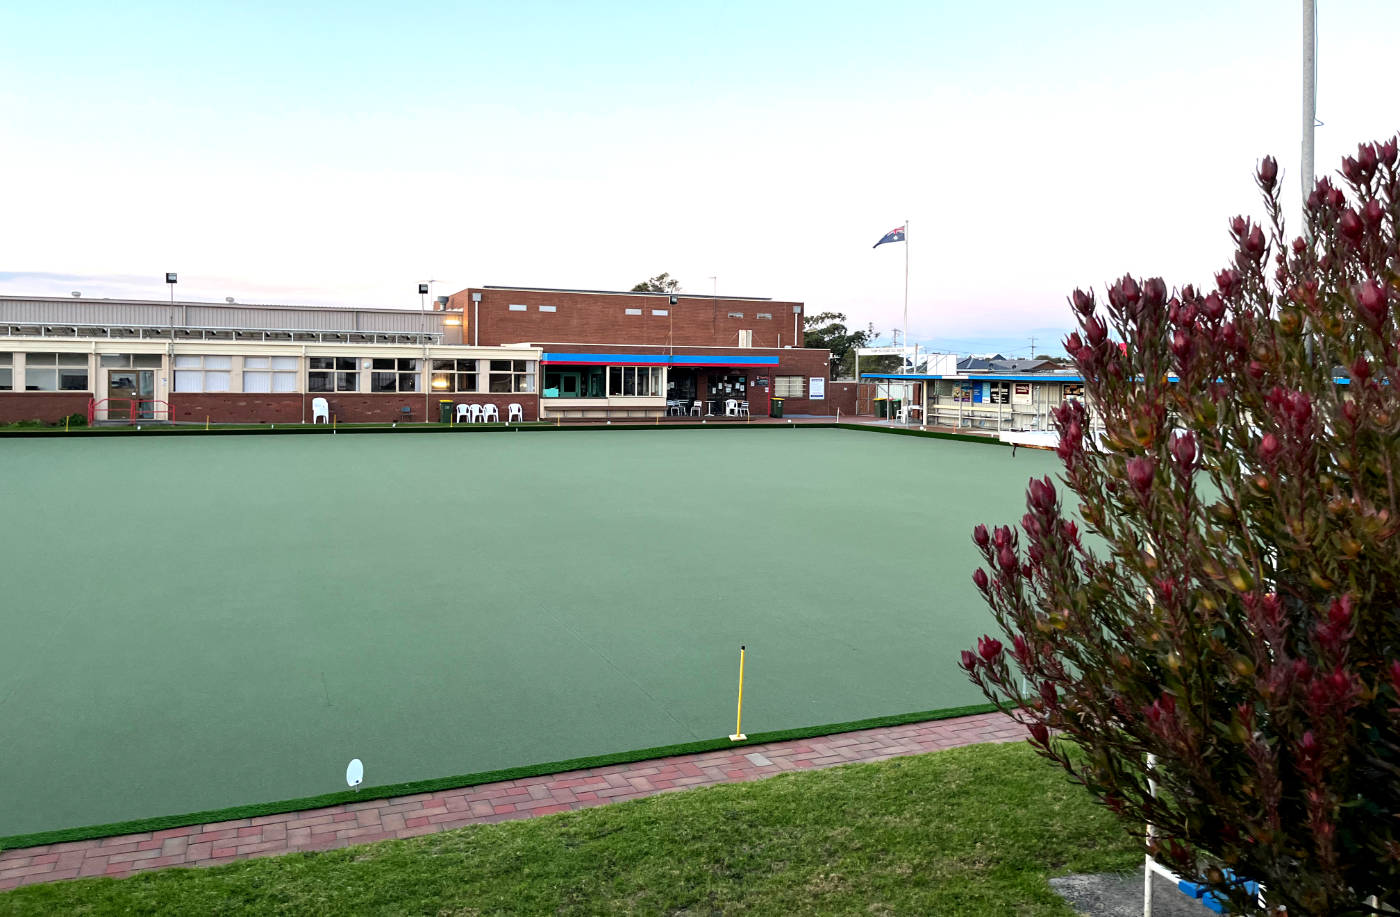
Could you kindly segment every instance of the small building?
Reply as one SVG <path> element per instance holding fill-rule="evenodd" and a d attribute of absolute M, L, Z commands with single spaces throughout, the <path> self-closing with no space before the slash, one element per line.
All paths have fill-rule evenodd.
<path fill-rule="evenodd" d="M 469 341 L 475 345 L 527 347 L 541 352 L 540 416 L 544 419 L 656 417 L 683 412 L 685 416 L 723 415 L 728 402 L 744 405 L 751 414 L 768 414 L 770 398 L 783 398 L 785 414 L 833 414 L 837 406 L 828 395 L 830 352 L 803 347 L 804 304 L 760 297 L 606 291 L 533 287 L 487 286 L 462 290 L 448 297 L 445 309 L 465 312 Z"/>
<path fill-rule="evenodd" d="M 922 408 L 921 424 L 994 435 L 1001 431 L 1020 430 L 1052 430 L 1052 411 L 1067 399 L 1084 399 L 1083 377 L 1071 370 L 1048 371 L 1028 367 L 1021 371 L 960 371 L 955 374 L 861 374 L 864 380 L 916 385 L 914 403 Z"/>

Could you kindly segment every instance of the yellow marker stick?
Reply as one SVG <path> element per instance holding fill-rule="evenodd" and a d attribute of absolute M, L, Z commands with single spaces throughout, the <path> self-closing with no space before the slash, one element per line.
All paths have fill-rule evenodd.
<path fill-rule="evenodd" d="M 728 737 L 733 741 L 743 741 L 747 738 L 742 732 L 742 699 L 745 647 L 741 644 L 740 659 L 738 701 L 736 717 L 736 732 Z"/>
<path fill-rule="evenodd" d="M 210 419 L 209 415 L 206 415 L 206 431 L 208 431 L 210 427 Z"/>
<path fill-rule="evenodd" d="M 65 432 L 69 432 L 69 428 L 70 418 L 69 416 L 65 416 Z"/>

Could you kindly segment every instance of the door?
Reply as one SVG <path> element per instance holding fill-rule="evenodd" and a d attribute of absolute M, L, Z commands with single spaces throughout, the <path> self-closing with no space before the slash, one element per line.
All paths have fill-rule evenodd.
<path fill-rule="evenodd" d="M 126 419 L 134 416 L 138 419 L 152 419 L 155 413 L 154 394 L 154 370 L 109 369 L 107 384 L 107 419 L 112 420 Z"/>

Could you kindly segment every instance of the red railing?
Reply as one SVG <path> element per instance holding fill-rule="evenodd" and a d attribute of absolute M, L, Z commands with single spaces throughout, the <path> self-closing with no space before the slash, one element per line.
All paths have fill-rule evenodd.
<path fill-rule="evenodd" d="M 162 400 L 148 399 L 106 398 L 108 399 L 89 399 L 86 417 L 90 426 L 98 419 L 97 415 L 100 410 L 106 413 L 102 420 L 115 421 L 126 419 L 128 423 L 133 425 L 142 420 L 169 421 L 170 413 L 168 402 Z"/>

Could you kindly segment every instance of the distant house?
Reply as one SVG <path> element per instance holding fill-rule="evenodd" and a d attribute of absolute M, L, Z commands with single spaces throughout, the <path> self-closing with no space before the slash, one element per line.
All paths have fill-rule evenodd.
<path fill-rule="evenodd" d="M 1060 368 L 1054 360 L 1022 359 L 1006 358 L 998 354 L 991 357 L 967 357 L 958 361 L 957 366 L 959 373 L 1009 373 L 1051 371 Z"/>

